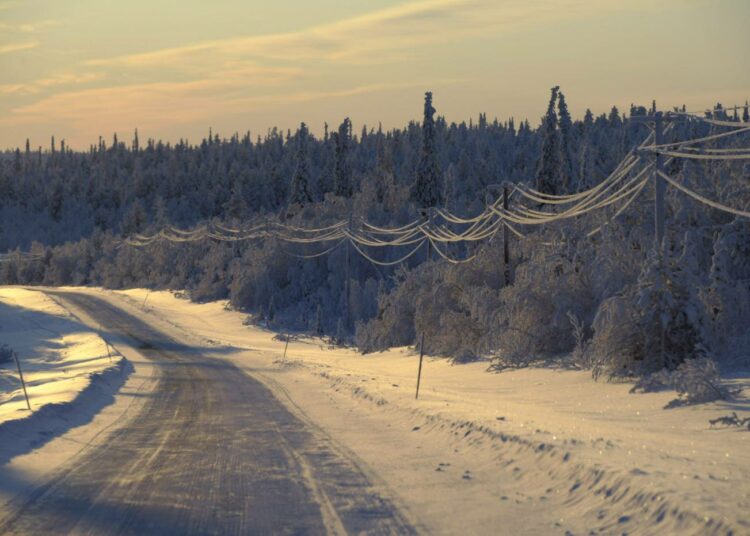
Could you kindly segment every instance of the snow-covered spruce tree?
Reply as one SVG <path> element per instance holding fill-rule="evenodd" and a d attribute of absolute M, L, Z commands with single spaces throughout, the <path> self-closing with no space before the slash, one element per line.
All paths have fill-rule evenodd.
<path fill-rule="evenodd" d="M 575 150 L 573 144 L 573 123 L 567 105 L 564 94 L 560 91 L 558 97 L 558 109 L 560 133 L 562 167 L 561 188 L 562 192 L 569 192 L 577 189 L 578 185 L 576 176 L 573 156 Z"/>
<path fill-rule="evenodd" d="M 636 283 L 628 287 L 620 294 L 605 300 L 600 305 L 593 323 L 594 334 L 590 349 L 594 366 L 593 373 L 596 378 L 602 375 L 610 377 L 646 374 L 663 369 L 673 370 L 686 360 L 703 356 L 706 349 L 705 323 L 705 309 L 698 296 L 698 278 L 695 271 L 694 250 L 686 239 L 682 249 L 672 254 L 666 246 L 661 253 L 655 249 L 650 250 Z"/>
<path fill-rule="evenodd" d="M 561 160 L 560 143 L 558 128 L 558 118 L 554 108 L 558 97 L 559 85 L 551 88 L 551 95 L 547 111 L 543 121 L 542 130 L 542 140 L 541 153 L 537 164 L 536 175 L 536 189 L 547 194 L 558 194 L 560 185 L 560 175 L 562 164 Z"/>
<path fill-rule="evenodd" d="M 744 352 L 750 349 L 750 337 L 747 327 L 750 322 L 750 223 L 737 218 L 729 224 L 723 226 L 714 243 L 712 260 L 709 275 L 709 285 L 704 294 L 710 312 L 712 332 L 722 351 Z"/>
<path fill-rule="evenodd" d="M 435 150 L 435 126 L 434 115 L 436 111 L 432 104 L 432 92 L 425 92 L 424 116 L 422 127 L 422 145 L 420 158 L 416 171 L 416 177 L 412 187 L 411 196 L 418 208 L 425 208 L 443 205 L 442 190 L 440 183 L 440 173 Z"/>
<path fill-rule="evenodd" d="M 241 181 L 238 179 L 234 182 L 229 200 L 228 200 L 225 205 L 226 216 L 232 221 L 239 221 L 243 219 L 247 211 L 247 207 L 245 199 L 243 186 Z"/>
<path fill-rule="evenodd" d="M 352 180 L 352 171 L 349 159 L 349 153 L 350 149 L 352 124 L 349 118 L 345 118 L 339 127 L 338 132 L 332 134 L 332 138 L 334 145 L 334 191 L 335 195 L 348 198 L 352 196 L 353 191 Z"/>
<path fill-rule="evenodd" d="M 292 179 L 289 203 L 289 207 L 290 211 L 303 207 L 313 201 L 309 189 L 309 180 L 310 176 L 308 168 L 307 153 L 307 141 L 308 131 L 305 123 L 301 123 L 300 127 L 297 133 L 297 142 L 298 146 L 296 156 L 296 168 Z"/>

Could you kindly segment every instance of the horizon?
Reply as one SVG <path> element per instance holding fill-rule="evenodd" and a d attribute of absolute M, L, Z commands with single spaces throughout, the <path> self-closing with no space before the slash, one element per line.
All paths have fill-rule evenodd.
<path fill-rule="evenodd" d="M 209 133 L 214 137 L 219 135 L 220 142 L 229 142 L 235 135 L 242 139 L 245 135 L 250 134 L 250 141 L 256 143 L 259 137 L 263 140 L 274 130 L 284 136 L 289 131 L 293 135 L 297 133 L 301 125 L 305 124 L 309 136 L 316 140 L 322 140 L 326 123 L 330 134 L 335 131 L 339 122 L 346 118 L 335 121 L 326 121 L 318 126 L 302 121 L 293 126 L 286 127 L 270 126 L 262 132 L 249 129 L 235 131 L 230 134 L 222 133 L 210 125 L 205 127 L 205 132 L 194 141 L 188 138 L 166 139 L 145 136 L 137 126 L 132 132 L 112 132 L 108 134 L 100 134 L 85 146 L 71 148 L 66 139 L 57 137 L 53 132 L 45 143 L 29 143 L 32 152 L 41 149 L 44 154 L 50 152 L 50 142 L 54 137 L 56 150 L 60 150 L 60 143 L 64 141 L 66 149 L 76 152 L 86 152 L 92 147 L 96 147 L 101 139 L 109 149 L 115 136 L 120 144 L 133 139 L 136 133 L 141 143 L 151 141 L 173 146 L 182 142 L 189 146 L 195 147 L 207 140 Z M 513 116 L 505 117 L 492 117 L 481 111 L 474 116 L 462 119 L 448 120 L 438 110 L 435 115 L 435 120 L 444 119 L 449 128 L 452 124 L 458 126 L 464 125 L 476 127 L 482 114 L 486 115 L 487 125 L 497 122 L 501 125 L 505 125 L 512 120 L 517 130 L 523 122 L 528 122 L 532 131 L 541 128 L 545 116 L 541 115 L 536 124 L 526 117 L 520 119 Z M 608 115 L 616 107 L 622 119 L 630 117 L 630 105 L 625 108 L 613 105 L 607 109 L 597 112 L 590 110 L 594 118 Z M 396 131 L 404 131 L 412 124 L 420 124 L 423 118 L 415 116 L 402 124 L 382 129 L 384 134 Z M 368 134 L 377 132 L 380 125 L 361 124 L 357 125 L 352 121 L 352 135 L 355 140 L 359 138 L 363 127 L 367 127 Z M 0 150 L 5 153 L 24 148 L 26 140 L 14 147 L 7 147 Z M 587 108 L 580 115 L 570 114 L 574 123 L 583 120 Z M 645 103 L 630 103 L 636 106 L 650 107 Z M 719 103 L 726 109 L 732 109 L 727 105 Z"/>
<path fill-rule="evenodd" d="M 466 121 L 481 113 L 501 119 L 529 120 L 533 127 L 544 113 L 551 86 L 561 85 L 573 117 L 581 117 L 588 107 L 597 116 L 615 106 L 624 113 L 631 104 L 646 105 L 655 99 L 662 109 L 686 105 L 690 110 L 744 104 L 748 97 L 750 74 L 742 63 L 750 49 L 742 24 L 750 18 L 750 5 L 739 1 L 667 0 L 656 5 L 640 0 L 623 5 L 613 0 L 591 3 L 581 0 L 523 2 L 478 0 L 365 1 L 343 5 L 333 0 L 321 0 L 313 6 L 298 0 L 281 0 L 269 6 L 255 1 L 239 6 L 225 0 L 209 7 L 192 0 L 180 10 L 139 0 L 123 5 L 101 5 L 91 0 L 64 6 L 46 0 L 0 1 L 0 147 L 6 150 L 24 146 L 27 137 L 33 147 L 47 147 L 52 136 L 74 149 L 85 150 L 100 137 L 127 139 L 137 128 L 142 138 L 175 143 L 180 139 L 203 139 L 208 131 L 263 133 L 274 127 L 294 130 L 304 121 L 316 135 L 322 133 L 325 120 L 332 126 L 349 116 L 357 130 L 382 124 L 385 131 L 399 128 L 420 117 L 423 91 L 435 93 L 435 107 L 448 123 Z"/>

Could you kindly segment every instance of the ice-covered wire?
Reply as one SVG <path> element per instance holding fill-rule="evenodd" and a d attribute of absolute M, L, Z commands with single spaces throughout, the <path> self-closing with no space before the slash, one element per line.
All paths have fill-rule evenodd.
<path fill-rule="evenodd" d="M 666 174 L 660 171 L 658 172 L 661 177 L 671 185 L 694 199 L 713 208 L 742 217 L 750 218 L 750 212 L 737 209 L 730 207 L 704 197 L 674 180 Z"/>
<path fill-rule="evenodd" d="M 716 126 L 735 128 L 744 128 L 750 126 L 750 123 L 742 121 L 732 121 L 715 119 L 691 113 L 683 112 L 668 112 L 671 114 L 687 117 L 709 124 Z"/>
<path fill-rule="evenodd" d="M 526 238 L 526 235 L 525 235 L 519 231 L 513 226 L 509 224 L 506 220 L 502 220 L 502 224 L 512 233 L 516 236 L 521 239 Z"/>
<path fill-rule="evenodd" d="M 700 153 L 714 153 L 718 154 L 733 153 L 744 153 L 748 152 L 748 148 L 710 148 L 688 147 L 678 147 L 682 151 L 692 151 Z"/>
<path fill-rule="evenodd" d="M 642 181 L 632 194 L 630 198 L 605 222 L 601 225 L 593 230 L 587 233 L 586 237 L 590 237 L 601 231 L 602 229 L 608 225 L 616 218 L 624 212 L 640 195 L 649 182 L 649 178 L 642 179 Z"/>
<path fill-rule="evenodd" d="M 472 218 L 462 218 L 453 214 L 447 210 L 441 208 L 437 208 L 436 213 L 442 218 L 451 223 L 460 224 L 470 224 L 475 223 L 481 220 L 486 214 L 486 210 L 476 216 Z"/>
<path fill-rule="evenodd" d="M 326 255 L 330 253 L 339 247 L 343 243 L 347 241 L 346 236 L 338 242 L 332 246 L 321 252 L 313 254 L 307 255 L 292 253 L 288 251 L 283 247 L 279 245 L 280 250 L 287 255 L 298 258 L 307 259 L 311 259 L 319 257 Z"/>
<path fill-rule="evenodd" d="M 676 158 L 680 158 L 700 160 L 741 160 L 750 159 L 750 148 L 745 148 L 743 153 L 694 153 L 674 151 L 656 150 L 658 154 L 669 156 Z"/>
<path fill-rule="evenodd" d="M 284 224 L 277 222 L 271 222 L 270 224 L 284 229 L 289 231 L 296 232 L 314 233 L 330 231 L 344 227 L 348 224 L 347 221 L 342 220 L 331 225 L 323 227 L 317 228 L 304 228 L 292 226 Z"/>
<path fill-rule="evenodd" d="M 402 246 L 411 245 L 422 240 L 419 229 L 416 229 L 408 235 L 403 236 L 395 239 L 386 241 L 365 236 L 346 229 L 342 231 L 349 239 L 362 245 L 374 247 Z"/>
<path fill-rule="evenodd" d="M 335 229 L 324 234 L 314 237 L 298 237 L 277 233 L 273 235 L 278 238 L 287 242 L 304 244 L 322 242 L 334 240 L 344 237 L 346 234 L 346 230 L 342 228 L 338 229 Z"/>
<path fill-rule="evenodd" d="M 721 112 L 731 111 L 743 109 L 749 107 L 746 103 L 745 105 L 739 105 L 728 107 L 719 107 L 711 109 L 700 110 L 690 111 L 682 111 L 678 110 L 667 112 L 671 114 L 686 115 L 694 115 Z"/>
<path fill-rule="evenodd" d="M 387 234 L 396 234 L 408 232 L 424 221 L 422 219 L 418 219 L 411 222 L 403 226 L 395 228 L 383 228 L 369 223 L 364 220 L 365 219 L 359 218 L 364 227 L 368 228 L 372 232 Z"/>
<path fill-rule="evenodd" d="M 706 142 L 740 134 L 750 131 L 750 126 L 748 127 L 732 131 L 724 132 L 699 138 L 692 139 L 652 145 L 641 147 L 641 150 L 651 151 L 655 151 L 659 149 L 672 147 L 683 148 L 683 146 Z"/>
<path fill-rule="evenodd" d="M 529 193 L 535 197 L 534 201 L 549 204 L 565 204 L 586 198 L 588 196 L 592 195 L 604 187 L 609 183 L 617 180 L 622 177 L 622 170 L 628 166 L 636 157 L 637 151 L 646 147 L 654 138 L 654 133 L 652 132 L 635 148 L 629 151 L 609 175 L 609 176 L 595 186 L 587 190 L 573 194 L 560 195 L 548 194 L 520 184 L 516 185 L 516 190 L 527 198 Z"/>
<path fill-rule="evenodd" d="M 430 239 L 430 243 L 431 243 L 434 249 L 438 254 L 441 257 L 451 264 L 462 264 L 471 261 L 476 258 L 477 254 L 472 255 L 464 259 L 454 259 L 450 257 L 439 248 L 435 242 Z"/>
<path fill-rule="evenodd" d="M 351 245 L 366 259 L 372 263 L 381 266 L 391 266 L 402 263 L 414 255 L 427 240 L 426 238 L 422 238 L 416 246 L 408 253 L 406 255 L 395 261 L 379 261 L 371 257 L 358 246 L 355 242 L 350 240 Z"/>
<path fill-rule="evenodd" d="M 616 183 L 611 183 L 604 189 L 567 210 L 560 213 L 552 213 L 546 218 L 536 216 L 532 217 L 528 215 L 519 214 L 512 211 L 493 207 L 492 208 L 498 215 L 509 220 L 513 223 L 531 225 L 542 225 L 555 221 L 579 216 L 617 201 L 627 189 L 643 175 L 649 166 L 646 166 L 632 179 L 627 182 L 618 190 L 612 193 L 606 199 L 599 199 Z M 623 176 L 631 171 L 639 159 L 635 159 L 624 171 Z"/>

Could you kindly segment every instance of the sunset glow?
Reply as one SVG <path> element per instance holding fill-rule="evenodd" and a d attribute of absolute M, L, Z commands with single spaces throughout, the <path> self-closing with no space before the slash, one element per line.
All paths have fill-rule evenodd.
<path fill-rule="evenodd" d="M 707 107 L 718 97 L 725 103 L 744 102 L 750 82 L 746 23 L 750 18 L 750 3 L 738 0 L 707 1 L 697 0 L 632 1 L 598 0 L 485 0 L 359 1 L 355 2 L 283 0 L 275 2 L 147 2 L 143 0 L 121 3 L 85 1 L 7 0 L 0 3 L 0 148 L 20 147 L 30 137 L 32 146 L 47 145 L 52 134 L 75 148 L 84 148 L 101 136 L 130 136 L 135 128 L 149 138 L 198 140 L 211 128 L 225 136 L 249 130 L 258 134 L 273 126 L 292 129 L 305 120 L 315 134 L 322 131 L 323 122 L 337 123 L 348 114 L 357 128 L 382 122 L 385 127 L 399 126 L 419 117 L 421 96 L 426 89 L 434 91 L 439 115 L 460 122 L 485 111 L 491 117 L 528 117 L 535 125 L 543 111 L 549 87 L 560 84 L 568 94 L 572 113 L 578 117 L 588 106 L 595 112 L 657 100 L 663 106 Z"/>

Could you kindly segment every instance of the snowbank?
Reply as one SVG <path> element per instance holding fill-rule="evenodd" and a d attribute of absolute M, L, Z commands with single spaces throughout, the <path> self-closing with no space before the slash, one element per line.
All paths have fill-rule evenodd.
<path fill-rule="evenodd" d="M 444 359 L 426 358 L 419 401 L 413 398 L 418 358 L 406 347 L 365 357 L 349 349 L 331 349 L 315 338 L 290 342 L 284 361 L 284 343 L 274 339 L 275 333 L 242 323 L 246 315 L 228 310 L 225 302 L 198 304 L 175 298 L 171 293 L 132 290 L 109 294 L 111 299 L 123 298 L 162 327 L 209 343 L 245 350 L 223 356 L 269 384 L 280 396 L 363 460 L 397 495 L 428 531 L 439 533 L 531 533 L 600 530 L 606 533 L 646 533 L 721 534 L 750 532 L 750 433 L 736 429 L 715 429 L 707 421 L 732 411 L 750 417 L 748 389 L 733 401 L 664 410 L 676 393 L 629 394 L 630 384 L 595 383 L 588 372 L 544 369 L 524 369 L 488 374 L 486 362 L 452 366 Z M 734 379 L 736 386 L 750 387 L 747 376 Z"/>
<path fill-rule="evenodd" d="M 126 365 L 122 357 L 96 332 L 87 327 L 44 293 L 20 288 L 5 287 L 0 289 L 0 344 L 7 344 L 18 356 L 26 383 L 32 411 L 28 411 L 21 384 L 13 360 L 0 365 L 0 433 L 4 436 L 10 433 L 10 422 L 33 417 L 35 421 L 60 411 L 62 405 L 69 404 L 82 394 L 112 380 L 109 376 L 119 377 L 125 372 Z M 16 422 L 12 427 L 15 435 L 20 429 Z M 51 406 L 56 408 L 53 413 Z"/>

